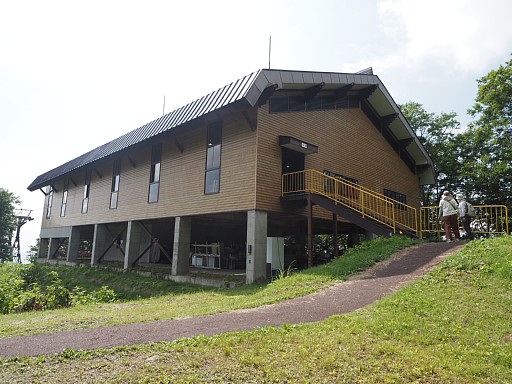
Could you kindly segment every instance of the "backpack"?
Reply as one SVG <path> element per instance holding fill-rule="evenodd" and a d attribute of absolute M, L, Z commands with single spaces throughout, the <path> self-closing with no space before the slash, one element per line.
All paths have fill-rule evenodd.
<path fill-rule="evenodd" d="M 469 216 L 474 217 L 476 216 L 476 209 L 470 203 L 466 202 L 467 208 L 467 213 L 465 213 Z"/>

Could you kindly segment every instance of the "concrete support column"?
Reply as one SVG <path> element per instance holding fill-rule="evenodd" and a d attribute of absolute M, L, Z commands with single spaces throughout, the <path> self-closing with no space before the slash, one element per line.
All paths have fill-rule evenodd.
<path fill-rule="evenodd" d="M 172 275 L 186 275 L 189 271 L 189 266 L 190 262 L 189 258 L 191 238 L 192 221 L 190 217 L 175 217 L 174 241 L 172 259 Z"/>
<path fill-rule="evenodd" d="M 58 238 L 50 238 L 49 241 L 48 251 L 47 258 L 48 260 L 53 259 L 57 258 L 56 257 L 57 252 L 60 246 L 60 239 Z"/>
<path fill-rule="evenodd" d="M 352 232 L 348 234 L 347 245 L 349 248 L 354 246 L 360 243 L 360 237 L 358 233 L 356 233 Z"/>
<path fill-rule="evenodd" d="M 247 212 L 247 227 L 246 272 L 246 283 L 249 284 L 266 279 L 266 261 L 267 239 L 267 212 L 253 210 Z"/>
<path fill-rule="evenodd" d="M 124 269 L 127 270 L 132 268 L 132 264 L 136 261 L 143 249 L 149 245 L 150 241 L 149 237 L 145 231 L 141 224 L 135 221 L 129 221 L 127 228 L 127 233 L 125 253 L 124 262 Z"/>
<path fill-rule="evenodd" d="M 47 238 L 40 238 L 38 253 L 38 258 L 48 258 L 49 250 L 49 239 Z"/>
<path fill-rule="evenodd" d="M 339 256 L 338 239 L 338 226 L 337 215 L 333 213 L 332 217 L 333 219 L 333 257 L 336 258 Z"/>
<path fill-rule="evenodd" d="M 106 225 L 102 224 L 95 224 L 94 231 L 92 248 L 91 259 L 91 267 L 97 264 L 99 259 L 106 250 L 107 246 L 107 241 L 109 234 Z"/>
<path fill-rule="evenodd" d="M 66 258 L 67 261 L 75 261 L 78 259 L 78 255 L 80 240 L 80 229 L 77 227 L 73 227 L 72 226 L 70 235 L 68 239 L 67 257 Z"/>
<path fill-rule="evenodd" d="M 365 239 L 366 241 L 370 241 L 376 239 L 378 236 L 375 234 L 371 232 L 367 231 L 365 231 Z"/>

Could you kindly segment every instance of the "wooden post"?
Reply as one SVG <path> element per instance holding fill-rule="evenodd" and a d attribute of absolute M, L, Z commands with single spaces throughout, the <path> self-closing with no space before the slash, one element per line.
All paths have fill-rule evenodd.
<path fill-rule="evenodd" d="M 337 216 L 334 212 L 333 214 L 333 252 L 334 250 L 333 256 L 334 258 L 338 257 L 338 251 L 339 253 L 338 246 L 338 229 Z"/>
<path fill-rule="evenodd" d="M 312 247 L 313 243 L 313 239 L 312 216 L 312 204 L 311 193 L 308 193 L 307 204 L 307 227 L 308 225 L 307 232 L 308 232 L 307 237 L 307 251 L 308 263 L 308 267 L 312 267 L 313 265 L 313 251 Z"/>

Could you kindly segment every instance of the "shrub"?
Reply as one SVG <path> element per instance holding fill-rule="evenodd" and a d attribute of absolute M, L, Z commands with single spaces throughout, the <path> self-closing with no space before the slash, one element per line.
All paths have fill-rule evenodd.
<path fill-rule="evenodd" d="M 75 305 L 98 303 L 109 303 L 117 301 L 118 297 L 114 291 L 106 286 L 102 286 L 100 289 L 87 293 L 85 289 L 77 286 L 71 291 L 64 286 L 58 273 L 54 271 L 34 265 L 25 265 L 10 263 L 2 263 L 0 266 L 0 313 L 5 314 L 13 312 L 22 312 L 36 310 L 50 310 L 68 307 Z"/>

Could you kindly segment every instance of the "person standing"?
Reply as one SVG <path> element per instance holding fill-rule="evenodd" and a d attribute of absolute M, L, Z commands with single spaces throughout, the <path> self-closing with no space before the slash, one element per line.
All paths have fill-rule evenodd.
<path fill-rule="evenodd" d="M 461 219 L 466 236 L 469 240 L 473 240 L 474 238 L 471 228 L 470 224 L 471 222 L 471 217 L 469 214 L 468 205 L 463 194 L 459 193 L 456 195 L 456 199 L 458 202 L 459 214 Z"/>
<path fill-rule="evenodd" d="M 450 243 L 452 240 L 452 230 L 456 242 L 460 237 L 458 225 L 458 221 L 457 217 L 458 211 L 458 206 L 457 202 L 453 198 L 449 191 L 444 191 L 441 199 L 439 205 L 439 211 L 438 218 L 443 221 L 444 225 L 445 232 L 446 238 L 446 242 Z"/>

